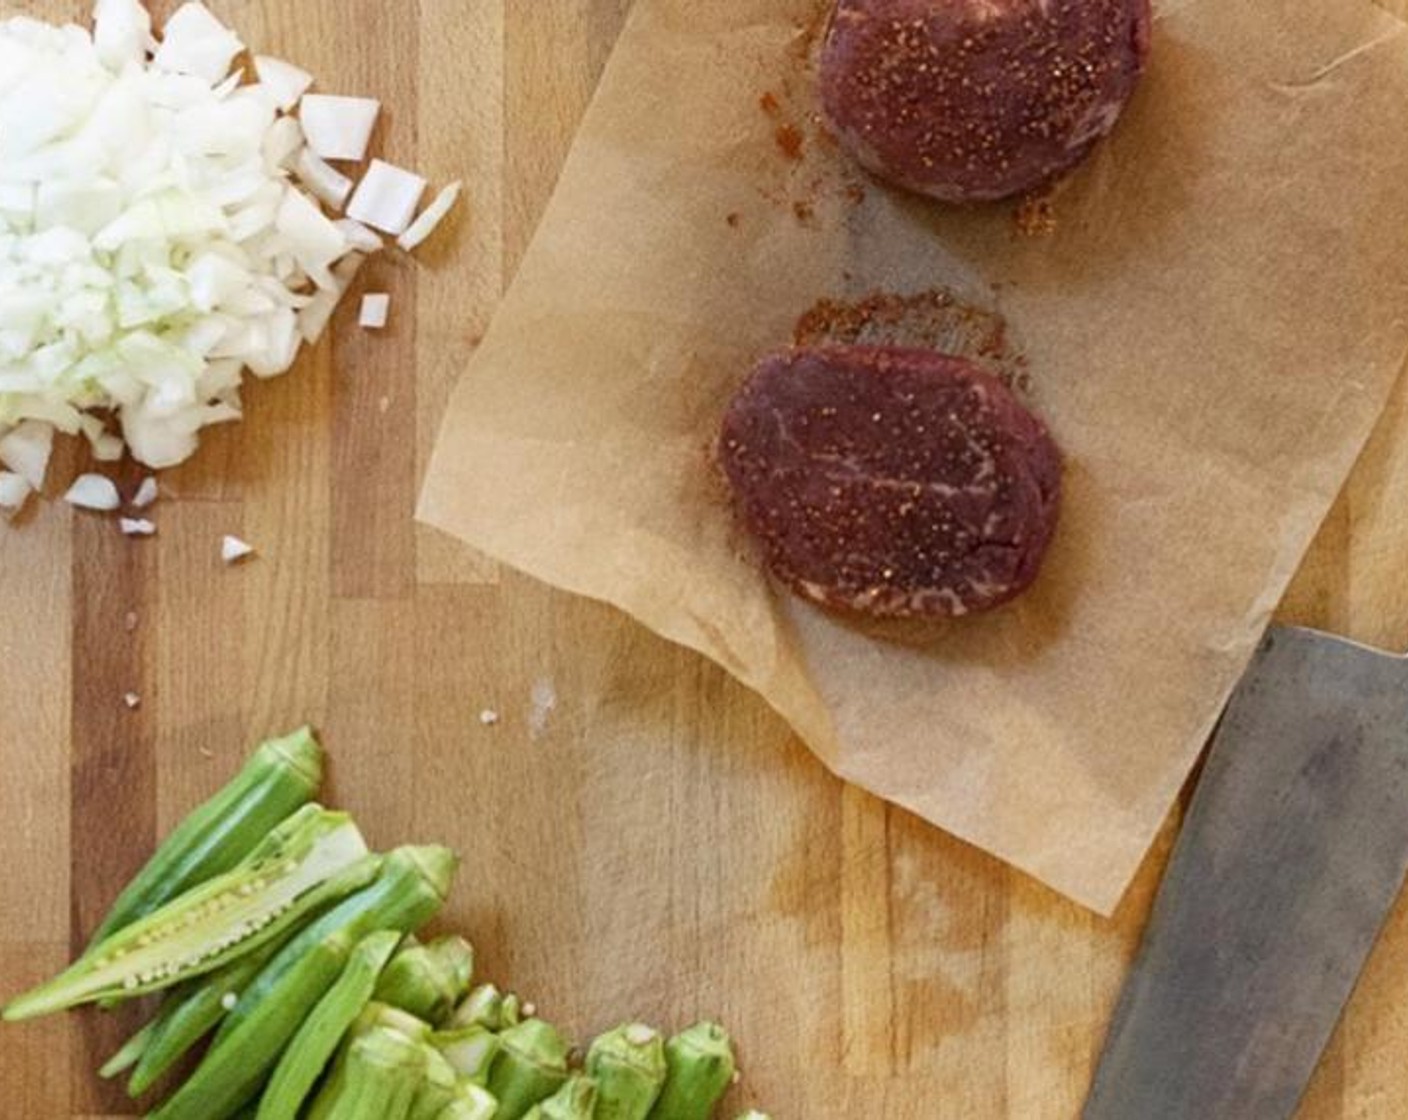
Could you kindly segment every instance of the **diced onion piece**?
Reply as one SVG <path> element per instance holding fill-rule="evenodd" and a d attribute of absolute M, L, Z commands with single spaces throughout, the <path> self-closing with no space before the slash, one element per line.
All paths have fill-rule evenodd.
<path fill-rule="evenodd" d="M 32 490 L 28 482 L 18 474 L 8 471 L 0 472 L 0 507 L 13 511 L 22 508 Z"/>
<path fill-rule="evenodd" d="M 193 0 L 180 6 L 163 28 L 162 40 L 152 63 L 158 69 L 200 78 L 213 87 L 225 78 L 234 59 L 244 48 L 238 37 L 197 0 Z"/>
<path fill-rule="evenodd" d="M 371 227 L 393 235 L 399 235 L 405 232 L 413 219 L 417 205 L 427 186 L 426 180 L 415 174 L 380 160 L 373 160 L 366 174 L 357 187 L 348 206 L 348 216 Z"/>
<path fill-rule="evenodd" d="M 151 37 L 151 18 L 146 9 L 136 0 L 97 0 L 94 12 L 94 42 L 99 60 L 110 70 L 119 73 L 128 62 L 139 62 L 144 59 L 147 44 Z"/>
<path fill-rule="evenodd" d="M 354 185 L 352 180 L 334 168 L 306 146 L 299 154 L 293 169 L 300 182 L 316 197 L 334 210 L 341 211 L 345 205 Z"/>
<path fill-rule="evenodd" d="M 246 542 L 239 538 L 231 535 L 227 535 L 222 538 L 221 551 L 221 557 L 224 563 L 232 564 L 253 554 L 254 548 Z"/>
<path fill-rule="evenodd" d="M 105 476 L 94 474 L 83 474 L 78 477 L 64 496 L 65 501 L 77 507 L 97 511 L 107 511 L 116 510 L 120 505 L 120 497 L 113 481 Z"/>
<path fill-rule="evenodd" d="M 315 345 L 322 337 L 342 297 L 342 292 L 330 289 L 318 291 L 306 306 L 298 312 L 298 328 L 301 336 L 307 345 Z"/>
<path fill-rule="evenodd" d="M 302 68 L 279 58 L 263 55 L 255 55 L 254 64 L 260 82 L 279 109 L 288 112 L 313 84 L 313 76 Z"/>
<path fill-rule="evenodd" d="M 363 296 L 359 317 L 359 326 L 368 329 L 381 329 L 386 326 L 389 318 L 390 300 L 389 294 L 383 293 L 369 293 Z"/>
<path fill-rule="evenodd" d="M 159 487 L 156 477 L 148 476 L 143 479 L 134 495 L 131 503 L 134 508 L 143 509 L 150 507 L 157 499 L 159 495 Z"/>
<path fill-rule="evenodd" d="M 150 536 L 155 534 L 157 525 L 146 519 L 122 517 L 119 521 L 120 528 L 123 534 L 130 536 Z"/>
<path fill-rule="evenodd" d="M 54 429 L 50 424 L 35 420 L 26 420 L 0 438 L 0 461 L 10 470 L 21 476 L 33 490 L 40 490 L 43 486 L 52 449 Z"/>
<path fill-rule="evenodd" d="M 289 188 L 285 193 L 276 217 L 275 227 L 285 240 L 302 270 L 321 288 L 332 287 L 330 265 L 348 251 L 349 247 L 345 238 L 331 220 L 327 218 L 313 201 L 296 189 Z"/>
<path fill-rule="evenodd" d="M 262 152 L 267 169 L 275 170 L 288 166 L 303 146 L 304 140 L 302 129 L 298 121 L 291 117 L 279 117 L 265 134 L 262 145 Z"/>
<path fill-rule="evenodd" d="M 427 239 L 457 203 L 462 190 L 462 182 L 456 181 L 443 189 L 398 239 L 398 246 L 409 253 Z"/>
<path fill-rule="evenodd" d="M 380 235 L 361 223 L 348 218 L 342 218 L 334 223 L 354 249 L 364 253 L 374 253 L 384 249 L 384 243 Z"/>
<path fill-rule="evenodd" d="M 321 338 L 346 289 L 350 286 L 365 258 L 360 253 L 352 252 L 337 263 L 333 270 L 333 288 L 318 291 L 309 302 L 298 314 L 298 328 L 306 343 L 314 346 Z"/>
<path fill-rule="evenodd" d="M 310 93 L 303 97 L 299 106 L 299 115 L 309 147 L 322 159 L 358 161 L 364 160 L 381 105 L 376 99 Z"/>

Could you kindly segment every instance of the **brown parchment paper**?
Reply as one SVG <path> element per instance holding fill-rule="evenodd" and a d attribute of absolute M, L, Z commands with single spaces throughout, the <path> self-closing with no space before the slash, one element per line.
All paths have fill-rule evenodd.
<path fill-rule="evenodd" d="M 1112 911 L 1152 839 L 1297 563 L 1370 431 L 1408 348 L 1408 39 L 1399 23 L 1362 0 L 1182 0 L 1159 12 L 1151 71 L 1112 141 L 1058 192 L 1053 235 L 1019 236 L 1009 207 L 950 210 L 855 182 L 844 158 L 817 138 L 805 63 L 821 0 L 638 0 L 517 280 L 453 398 L 425 485 L 419 516 L 543 580 L 617 605 L 660 633 L 705 653 L 763 695 L 834 771 L 986 849 L 1099 912 Z M 1063 522 L 1047 568 L 1034 592 L 999 614 L 952 625 L 927 642 L 881 642 L 774 591 L 746 555 L 707 458 L 725 400 L 760 353 L 788 342 L 795 319 L 821 296 L 926 289 L 938 283 L 1000 310 L 1020 334 L 1032 374 L 1031 396 L 1070 457 Z"/>

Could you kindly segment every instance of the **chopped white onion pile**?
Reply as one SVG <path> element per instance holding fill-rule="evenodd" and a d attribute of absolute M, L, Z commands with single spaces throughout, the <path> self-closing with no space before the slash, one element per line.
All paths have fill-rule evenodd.
<path fill-rule="evenodd" d="M 156 533 L 156 525 L 148 519 L 128 518 L 124 517 L 119 519 L 119 525 L 122 533 L 129 536 L 150 536 Z"/>
<path fill-rule="evenodd" d="M 291 63 L 265 56 L 255 58 L 256 84 L 231 67 L 244 50 L 241 39 L 198 2 L 179 6 L 158 38 L 139 0 L 97 0 L 93 33 L 18 16 L 0 21 L 0 465 L 0 506 L 42 488 L 54 429 L 86 436 L 98 460 L 120 459 L 124 446 L 151 467 L 169 467 L 193 454 L 201 428 L 241 417 L 240 388 L 244 369 L 266 378 L 289 369 L 303 341 L 319 337 L 363 255 L 383 247 L 373 228 L 408 237 L 444 217 L 440 198 L 415 219 L 425 180 L 377 161 L 359 186 L 326 159 L 363 159 L 380 107 L 374 100 L 305 94 L 313 78 Z M 80 480 L 68 497 L 72 501 L 97 494 L 96 482 Z M 105 415 L 115 416 L 123 438 L 106 429 Z"/>

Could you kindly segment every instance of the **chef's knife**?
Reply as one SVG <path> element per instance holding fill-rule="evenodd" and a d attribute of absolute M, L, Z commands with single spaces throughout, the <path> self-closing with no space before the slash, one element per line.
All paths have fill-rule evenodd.
<path fill-rule="evenodd" d="M 1292 1116 L 1402 884 L 1408 864 L 1408 660 L 1310 630 L 1273 628 L 1225 712 L 1106 1042 L 1083 1120 L 1284 1120 Z"/>

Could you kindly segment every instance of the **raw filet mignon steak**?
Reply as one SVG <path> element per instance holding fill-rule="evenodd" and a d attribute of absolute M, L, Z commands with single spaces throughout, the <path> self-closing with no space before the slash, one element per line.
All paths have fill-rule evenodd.
<path fill-rule="evenodd" d="M 1149 50 L 1151 15 L 1149 0 L 839 0 L 823 45 L 820 82 L 824 111 L 844 144 L 861 163 L 886 180 L 937 199 L 954 202 L 998 199 L 1034 188 L 1079 163 L 1098 140 L 1112 129 L 1142 72 Z"/>
<path fill-rule="evenodd" d="M 832 609 L 882 618 L 948 618 L 991 609 L 1018 595 L 1035 580 L 1057 521 L 1063 460 L 1044 424 L 1000 381 L 962 358 L 908 348 L 837 346 L 793 349 L 763 359 L 734 398 L 724 420 L 718 452 L 743 524 L 760 544 L 767 566 L 778 579 L 800 595 Z"/>

